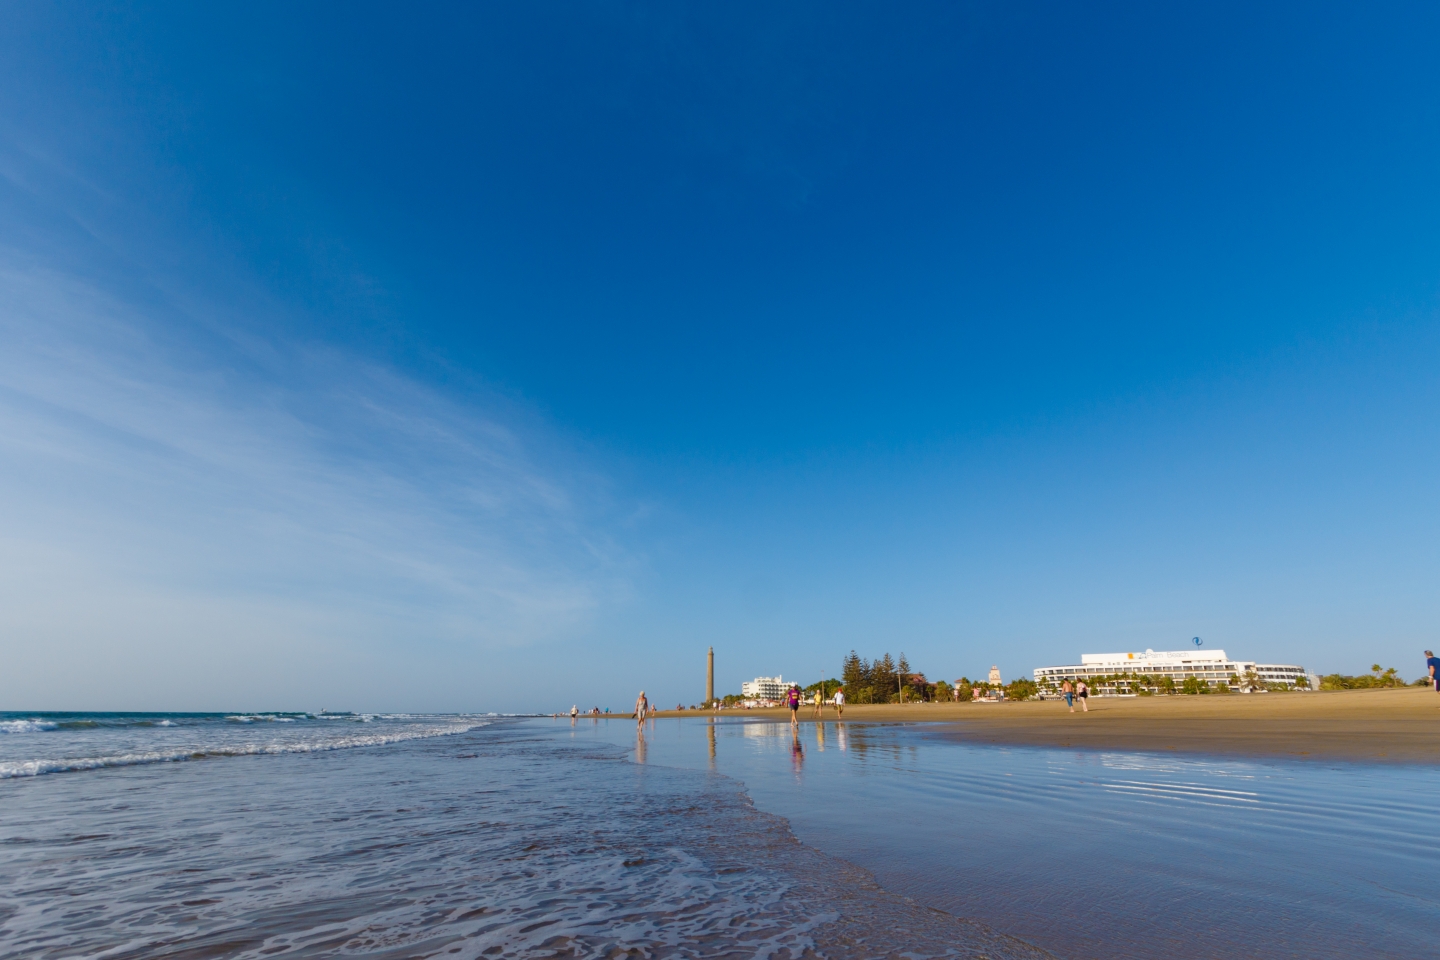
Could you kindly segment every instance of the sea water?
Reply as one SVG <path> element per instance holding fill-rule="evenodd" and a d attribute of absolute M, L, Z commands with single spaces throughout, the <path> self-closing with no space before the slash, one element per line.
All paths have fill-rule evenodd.
<path fill-rule="evenodd" d="M 1067 958 L 1440 957 L 1440 868 L 1435 832 L 1440 823 L 1440 771 L 1431 766 L 1259 760 L 966 744 L 952 740 L 941 724 L 773 724 L 723 716 L 721 721 L 659 720 L 637 737 L 634 725 L 578 724 L 572 736 L 624 744 L 648 763 L 712 769 L 741 780 L 759 808 L 783 816 L 801 842 L 865 868 L 887 889 L 957 916 L 968 916 Z"/>
<path fill-rule="evenodd" d="M 652 721 L 399 715 L 0 715 L 0 957 L 721 957 L 1036 956 L 1085 957 L 1433 957 L 1440 873 L 1430 852 L 1440 776 L 1432 767 L 1272 762 L 969 745 L 946 740 L 934 725 L 780 725 L 734 717 Z"/>
<path fill-rule="evenodd" d="M 873 957 L 888 956 L 1039 957 L 1042 953 L 979 924 L 927 909 L 882 889 L 864 872 L 797 842 L 783 820 L 756 809 L 734 780 L 716 772 L 636 763 L 630 745 L 574 736 L 569 724 L 488 717 L 268 715 L 0 715 L 0 958 L 408 957 Z"/>

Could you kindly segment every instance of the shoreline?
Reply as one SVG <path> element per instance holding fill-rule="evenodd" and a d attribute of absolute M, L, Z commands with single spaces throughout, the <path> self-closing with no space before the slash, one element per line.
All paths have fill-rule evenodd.
<path fill-rule="evenodd" d="M 1440 764 L 1440 697 L 1430 687 L 1291 693 L 1090 698 L 1090 712 L 1070 714 L 1063 701 L 847 705 L 842 723 L 933 723 L 937 735 L 958 741 L 987 744 L 1164 753 L 1168 752 L 1377 763 Z M 659 711 L 654 717 L 662 719 L 746 719 L 788 722 L 786 708 L 722 711 Z M 808 707 L 800 710 L 801 723 L 815 723 Z M 833 708 L 825 708 L 824 722 L 837 722 Z M 603 718 L 633 720 L 633 715 L 609 714 Z"/>

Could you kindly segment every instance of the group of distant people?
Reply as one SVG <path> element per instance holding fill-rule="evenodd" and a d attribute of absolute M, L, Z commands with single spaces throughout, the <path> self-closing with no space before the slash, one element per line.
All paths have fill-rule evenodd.
<path fill-rule="evenodd" d="M 808 702 L 812 705 L 812 718 L 823 719 L 825 699 L 822 688 L 817 688 L 809 699 L 797 684 L 792 684 L 786 691 L 783 701 L 790 711 L 791 725 L 798 725 L 800 707 Z M 1088 712 L 1089 688 L 1083 680 L 1072 681 L 1066 678 L 1061 685 L 1061 692 L 1070 712 L 1074 713 L 1077 700 L 1082 712 Z M 1440 658 L 1431 650 L 1425 650 L 1428 678 L 1436 692 L 1440 694 Z M 642 689 L 637 697 L 634 715 L 638 722 L 642 722 L 657 711 Z M 830 698 L 836 709 L 837 718 L 843 717 L 845 695 L 842 687 Z M 573 719 L 579 716 L 578 706 L 572 705 L 570 714 Z M 589 711 L 589 715 L 598 716 L 603 712 L 598 706 Z M 983 691 L 976 687 L 972 694 L 978 699 Z M 610 713 L 607 707 L 604 713 Z"/>
<path fill-rule="evenodd" d="M 1068 679 L 1061 684 L 1061 690 L 1070 712 L 1075 713 L 1074 704 L 1078 698 L 1082 708 L 1082 712 L 1088 712 L 1088 687 L 1084 681 L 1078 681 L 1074 684 Z"/>
<path fill-rule="evenodd" d="M 1075 713 L 1075 707 L 1077 700 L 1083 712 L 1088 712 L 1089 687 L 1083 680 L 1072 681 L 1065 679 L 1061 686 L 1061 692 L 1071 713 Z M 784 701 L 790 712 L 792 725 L 798 725 L 800 707 L 808 701 L 798 684 L 792 684 L 785 693 Z M 1431 650 L 1426 650 L 1428 677 L 1435 690 L 1440 694 L 1440 661 Z M 637 698 L 634 717 L 642 722 L 656 711 L 642 689 Z M 812 718 L 823 719 L 825 699 L 821 688 L 817 688 L 808 700 L 812 705 Z M 838 718 L 843 716 L 845 697 L 843 688 L 836 691 L 832 699 Z M 571 718 L 578 716 L 578 708 L 572 705 Z M 596 707 L 589 712 L 593 715 L 601 715 L 601 709 Z M 976 687 L 972 695 L 978 698 L 982 692 Z"/>
<path fill-rule="evenodd" d="M 808 699 L 798 685 L 791 685 L 786 691 L 783 701 L 790 710 L 792 725 L 798 725 L 798 716 L 801 706 L 807 702 L 812 705 L 812 717 L 823 720 L 825 700 L 823 692 L 819 687 Z M 637 697 L 633 714 L 639 724 L 656 712 L 656 708 L 649 702 L 646 692 L 642 690 Z M 836 692 L 831 699 L 836 709 L 837 718 L 842 718 L 845 704 L 845 696 L 842 688 Z"/>
<path fill-rule="evenodd" d="M 825 700 L 823 692 L 819 687 L 808 699 L 798 685 L 792 684 L 785 693 L 783 701 L 790 710 L 792 724 L 797 725 L 800 707 L 807 702 L 812 705 L 812 717 L 823 720 Z M 639 723 L 657 711 L 647 698 L 646 693 L 641 690 L 635 704 L 634 716 Z M 845 701 L 843 689 L 836 691 L 831 700 L 836 709 L 837 718 L 842 718 Z"/>
<path fill-rule="evenodd" d="M 785 702 L 790 711 L 792 727 L 798 725 L 798 711 L 806 699 L 798 684 L 792 684 L 785 693 Z M 825 698 L 822 687 L 817 687 L 810 699 L 812 706 L 812 718 L 817 719 L 823 719 Z M 837 719 L 842 718 L 845 700 L 843 688 L 837 690 L 832 699 L 837 711 Z"/>

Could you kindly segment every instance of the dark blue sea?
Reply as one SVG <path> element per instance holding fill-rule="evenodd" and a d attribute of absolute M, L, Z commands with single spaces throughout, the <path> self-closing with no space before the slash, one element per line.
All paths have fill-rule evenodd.
<path fill-rule="evenodd" d="M 0 958 L 410 957 L 1439 957 L 1440 875 L 1430 835 L 1440 818 L 1440 771 L 1430 767 L 1248 761 L 970 745 L 943 740 L 924 726 L 777 724 L 739 720 L 562 720 L 485 716 L 234 714 L 230 715 L 0 714 Z"/>

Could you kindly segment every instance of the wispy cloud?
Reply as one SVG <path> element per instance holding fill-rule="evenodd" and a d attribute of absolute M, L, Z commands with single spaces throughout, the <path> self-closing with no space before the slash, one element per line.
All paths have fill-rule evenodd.
<path fill-rule="evenodd" d="M 71 276 L 34 268 L 0 269 L 0 563 L 13 574 L 6 602 L 10 629 L 50 635 L 95 596 L 146 596 L 148 616 L 193 608 L 201 616 L 240 617 L 257 630 L 281 631 L 293 641 L 392 646 L 515 645 L 572 633 L 627 591 L 627 555 L 608 534 L 605 482 L 535 418 L 501 404 L 489 410 L 441 394 L 381 364 L 320 344 L 232 341 L 221 350 L 149 317 L 146 308 Z M 83 629 L 133 639 L 148 634 L 119 608 L 108 624 L 91 609 Z M 195 624 L 183 617 L 176 629 L 196 638 Z"/>

